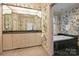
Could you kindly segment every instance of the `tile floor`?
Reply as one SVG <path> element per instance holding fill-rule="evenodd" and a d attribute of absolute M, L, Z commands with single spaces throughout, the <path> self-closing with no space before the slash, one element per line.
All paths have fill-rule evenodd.
<path fill-rule="evenodd" d="M 48 55 L 42 46 L 36 46 L 34 47 L 26 48 L 13 50 L 8 51 L 4 51 L 1 56 L 47 56 Z"/>

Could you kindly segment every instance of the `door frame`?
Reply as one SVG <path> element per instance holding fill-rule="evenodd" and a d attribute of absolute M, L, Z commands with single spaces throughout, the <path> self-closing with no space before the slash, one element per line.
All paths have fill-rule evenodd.
<path fill-rule="evenodd" d="M 2 42 L 3 42 L 2 38 L 2 34 L 3 26 L 2 28 L 3 24 L 2 26 L 3 20 L 3 15 L 2 17 L 3 13 L 2 14 L 3 10 L 2 6 L 3 6 L 1 2 L 0 4 L 0 56 L 2 53 L 3 49 L 2 44 L 3 46 Z"/>

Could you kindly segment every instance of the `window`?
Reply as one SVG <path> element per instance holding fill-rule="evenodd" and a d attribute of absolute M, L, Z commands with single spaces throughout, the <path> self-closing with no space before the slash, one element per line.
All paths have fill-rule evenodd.
<path fill-rule="evenodd" d="M 58 21 L 57 16 L 54 16 L 53 19 L 53 35 L 57 35 L 59 29 L 58 28 Z"/>

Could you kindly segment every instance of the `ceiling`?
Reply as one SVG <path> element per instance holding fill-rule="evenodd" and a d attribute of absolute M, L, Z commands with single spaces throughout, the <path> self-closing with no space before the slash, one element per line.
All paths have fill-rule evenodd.
<path fill-rule="evenodd" d="M 26 8 L 30 8 L 38 10 L 41 10 L 42 3 L 3 3 L 3 5 L 13 6 L 17 6 Z"/>
<path fill-rule="evenodd" d="M 79 5 L 78 3 L 56 3 L 54 6 L 54 11 L 57 12 L 61 12 L 59 13 L 63 12 L 68 11 L 75 7 L 78 7 Z"/>
<path fill-rule="evenodd" d="M 32 15 L 36 15 L 40 17 L 41 17 L 41 11 L 32 9 L 24 8 L 19 7 L 9 6 L 3 5 L 3 14 L 11 14 L 13 12 L 23 14 L 28 15 L 26 14 Z"/>

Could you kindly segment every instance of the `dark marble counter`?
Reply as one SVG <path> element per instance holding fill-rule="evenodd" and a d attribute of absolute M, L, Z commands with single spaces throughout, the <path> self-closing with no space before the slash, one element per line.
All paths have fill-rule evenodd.
<path fill-rule="evenodd" d="M 15 33 L 13 34 L 24 33 L 41 33 L 43 31 L 39 30 L 28 30 L 24 31 L 3 31 L 3 34 L 10 34 L 13 33 L 11 34 Z"/>

